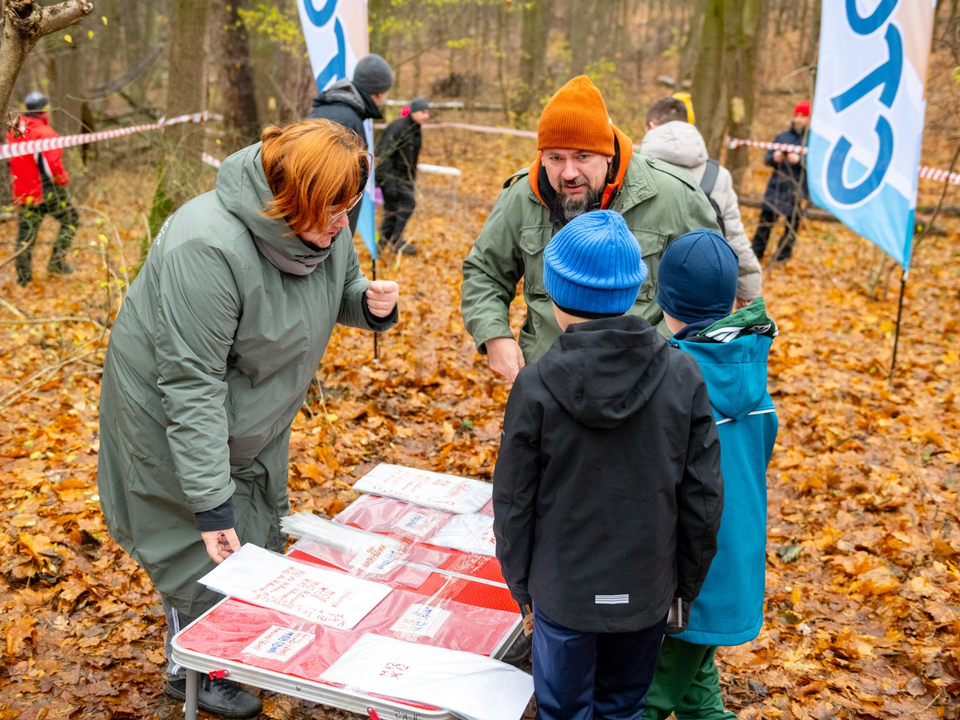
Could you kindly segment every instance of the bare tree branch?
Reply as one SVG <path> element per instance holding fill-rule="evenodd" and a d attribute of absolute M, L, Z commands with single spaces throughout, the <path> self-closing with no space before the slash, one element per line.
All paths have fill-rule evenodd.
<path fill-rule="evenodd" d="M 17 78 L 26 58 L 41 37 L 74 24 L 93 11 L 93 4 L 87 0 L 68 0 L 49 7 L 42 7 L 34 0 L 0 0 L 3 26 L 0 48 L 0 119 L 6 118 L 7 106 Z"/>
<path fill-rule="evenodd" d="M 41 36 L 56 32 L 78 22 L 93 11 L 93 4 L 87 0 L 67 0 L 56 5 L 43 8 L 41 12 L 41 23 L 40 32 Z"/>

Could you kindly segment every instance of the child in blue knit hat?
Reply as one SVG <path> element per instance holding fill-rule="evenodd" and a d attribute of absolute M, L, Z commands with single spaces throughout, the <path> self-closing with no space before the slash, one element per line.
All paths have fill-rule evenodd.
<path fill-rule="evenodd" d="M 777 330 L 774 321 L 768 317 L 762 297 L 731 315 L 737 289 L 738 261 L 735 253 L 719 233 L 707 229 L 689 232 L 670 243 L 659 265 L 657 301 L 674 336 L 673 343 L 697 361 L 705 379 L 721 445 L 725 500 L 716 554 L 697 601 L 692 606 L 685 632 L 665 638 L 643 720 L 661 720 L 675 713 L 677 720 L 736 720 L 736 715 L 724 709 L 714 657 L 718 645 L 739 645 L 757 637 L 762 623 L 766 538 L 766 473 L 779 425 L 767 388 L 767 354 Z"/>
<path fill-rule="evenodd" d="M 596 717 L 637 718 L 642 710 L 674 597 L 693 602 L 711 564 L 723 501 L 718 436 L 703 380 L 693 356 L 669 345 L 645 319 L 631 313 L 647 271 L 638 243 L 619 213 L 599 209 L 573 219 L 551 240 L 544 252 L 544 282 L 563 333 L 541 359 L 520 370 L 508 400 L 493 488 L 496 549 L 505 579 L 525 615 L 533 612 L 532 657 L 539 719 L 546 720 L 586 720 Z"/>

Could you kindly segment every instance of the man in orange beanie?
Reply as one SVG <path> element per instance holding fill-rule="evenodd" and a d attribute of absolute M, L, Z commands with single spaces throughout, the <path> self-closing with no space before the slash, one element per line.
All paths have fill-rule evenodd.
<path fill-rule="evenodd" d="M 704 194 L 688 174 L 654 158 L 633 153 L 632 140 L 611 123 L 601 91 L 584 75 L 570 80 L 547 102 L 538 125 L 538 154 L 531 166 L 516 173 L 504 183 L 504 188 L 464 264 L 461 311 L 464 323 L 481 353 L 487 354 L 490 368 L 512 382 L 523 366 L 541 357 L 561 333 L 543 284 L 543 250 L 555 233 L 576 216 L 598 209 L 609 209 L 622 214 L 638 243 L 649 272 L 629 313 L 661 325 L 662 313 L 656 302 L 658 260 L 669 242 L 691 230 L 701 228 L 718 229 L 715 213 Z M 527 313 L 518 344 L 509 325 L 509 307 L 522 277 Z M 663 326 L 661 333 L 668 338 L 671 332 Z"/>

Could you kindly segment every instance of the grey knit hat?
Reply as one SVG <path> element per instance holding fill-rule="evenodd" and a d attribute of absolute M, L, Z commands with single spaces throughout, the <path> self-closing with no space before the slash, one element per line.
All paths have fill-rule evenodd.
<path fill-rule="evenodd" d="M 379 54 L 369 54 L 360 60 L 355 67 L 352 83 L 363 90 L 372 95 L 388 91 L 393 85 L 393 73 L 389 64 Z"/>
<path fill-rule="evenodd" d="M 421 97 L 417 97 L 410 102 L 409 107 L 411 112 L 417 112 L 431 109 L 427 100 Z"/>

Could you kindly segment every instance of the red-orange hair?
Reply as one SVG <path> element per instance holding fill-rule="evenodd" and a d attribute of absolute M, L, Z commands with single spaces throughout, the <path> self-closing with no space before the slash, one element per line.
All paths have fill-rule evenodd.
<path fill-rule="evenodd" d="M 261 162 L 274 198 L 268 205 L 264 214 L 285 219 L 293 234 L 325 230 L 336 213 L 347 208 L 362 190 L 362 185 L 369 173 L 370 156 L 354 132 L 340 125 L 324 119 L 306 119 L 284 127 L 268 126 L 262 132 Z"/>

